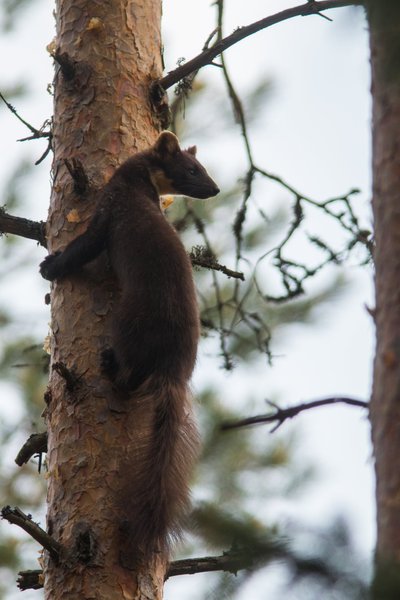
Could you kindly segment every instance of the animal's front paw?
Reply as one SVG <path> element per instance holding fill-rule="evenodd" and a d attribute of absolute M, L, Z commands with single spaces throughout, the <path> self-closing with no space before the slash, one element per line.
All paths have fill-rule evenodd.
<path fill-rule="evenodd" d="M 52 281 L 58 277 L 60 277 L 62 273 L 61 272 L 59 262 L 59 258 L 58 258 L 61 253 L 60 251 L 56 252 L 56 253 L 48 255 L 42 262 L 39 267 L 40 274 L 46 279 Z"/>

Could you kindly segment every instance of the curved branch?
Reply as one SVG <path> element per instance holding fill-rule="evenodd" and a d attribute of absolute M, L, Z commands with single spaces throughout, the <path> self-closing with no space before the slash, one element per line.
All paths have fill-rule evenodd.
<path fill-rule="evenodd" d="M 339 403 L 365 408 L 369 406 L 368 402 L 346 397 L 334 397 L 317 400 L 308 403 L 304 403 L 283 409 L 271 402 L 267 402 L 275 409 L 275 412 L 256 416 L 232 422 L 225 422 L 221 424 L 221 430 L 225 431 L 226 430 L 238 428 L 261 423 L 272 423 L 277 422 L 271 431 L 272 432 L 276 431 L 284 422 L 286 420 L 292 418 L 303 411 L 323 406 Z"/>
<path fill-rule="evenodd" d="M 19 217 L 13 216 L 5 212 L 4 207 L 0 207 L 0 235 L 4 233 L 14 234 L 26 238 L 36 240 L 41 245 L 46 248 L 47 244 L 45 234 L 45 223 L 41 221 L 38 222 Z"/>
<path fill-rule="evenodd" d="M 16 465 L 21 466 L 27 463 L 33 455 L 47 452 L 47 432 L 43 432 L 36 434 L 31 434 L 18 453 L 17 457 L 15 459 Z"/>
<path fill-rule="evenodd" d="M 305 16 L 318 14 L 324 10 L 358 4 L 360 3 L 356 0 L 329 0 L 317 1 L 311 0 L 302 5 L 288 9 L 262 19 L 247 26 L 239 27 L 230 35 L 218 41 L 210 47 L 205 49 L 197 56 L 185 63 L 181 65 L 153 84 L 153 89 L 161 87 L 164 91 L 185 77 L 204 66 L 212 64 L 213 59 L 230 47 L 249 36 L 268 27 L 297 16 Z"/>

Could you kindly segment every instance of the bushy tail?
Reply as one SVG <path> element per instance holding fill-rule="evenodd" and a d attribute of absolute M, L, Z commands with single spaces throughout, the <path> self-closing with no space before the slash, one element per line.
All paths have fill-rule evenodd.
<path fill-rule="evenodd" d="M 163 380 L 157 377 L 146 382 L 144 391 L 138 391 L 140 404 L 153 414 L 153 419 L 150 429 L 141 445 L 141 451 L 135 459 L 136 465 L 133 471 L 133 478 L 129 484 L 129 500 L 124 502 L 123 513 L 126 517 L 121 528 L 122 535 L 121 556 L 125 565 L 135 566 L 139 562 L 146 561 L 153 552 L 160 552 L 167 558 L 171 543 L 180 537 L 183 519 L 187 514 L 189 506 L 189 480 L 198 451 L 199 441 L 197 430 L 192 418 L 191 395 L 187 385 Z M 126 477 L 131 477 L 127 472 Z"/>

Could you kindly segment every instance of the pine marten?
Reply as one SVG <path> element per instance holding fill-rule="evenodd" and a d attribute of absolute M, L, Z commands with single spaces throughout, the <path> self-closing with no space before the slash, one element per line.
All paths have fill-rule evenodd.
<path fill-rule="evenodd" d="M 102 364 L 118 390 L 133 401 L 145 398 L 154 416 L 153 436 L 143 456 L 142 465 L 135 470 L 133 486 L 134 497 L 130 502 L 129 547 L 135 556 L 135 561 L 148 559 L 153 552 L 162 552 L 167 558 L 171 541 L 180 534 L 182 517 L 188 509 L 188 480 L 197 454 L 198 436 L 191 417 L 192 409 L 188 383 L 195 364 L 199 333 L 199 317 L 190 261 L 178 236 L 161 211 L 159 195 L 178 194 L 203 199 L 216 195 L 220 190 L 196 158 L 196 146 L 182 151 L 175 135 L 164 130 L 151 148 L 130 158 L 119 167 L 101 192 L 97 209 L 86 231 L 70 243 L 63 251 L 47 256 L 40 266 L 40 273 L 48 280 L 58 279 L 73 273 L 106 249 L 120 288 L 120 294 L 114 309 L 112 321 L 112 348 L 105 349 L 102 355 Z"/>

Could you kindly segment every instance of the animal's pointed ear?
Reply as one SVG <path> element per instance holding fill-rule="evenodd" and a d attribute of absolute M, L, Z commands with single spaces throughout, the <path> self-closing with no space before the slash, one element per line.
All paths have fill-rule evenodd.
<path fill-rule="evenodd" d="M 153 148 L 158 154 L 162 156 L 175 154 L 180 151 L 179 142 L 177 138 L 172 132 L 168 131 L 163 131 L 159 136 L 155 143 Z"/>
<path fill-rule="evenodd" d="M 188 148 L 187 147 L 187 152 L 193 155 L 194 156 L 196 156 L 197 151 L 197 147 L 196 146 L 192 146 Z"/>

